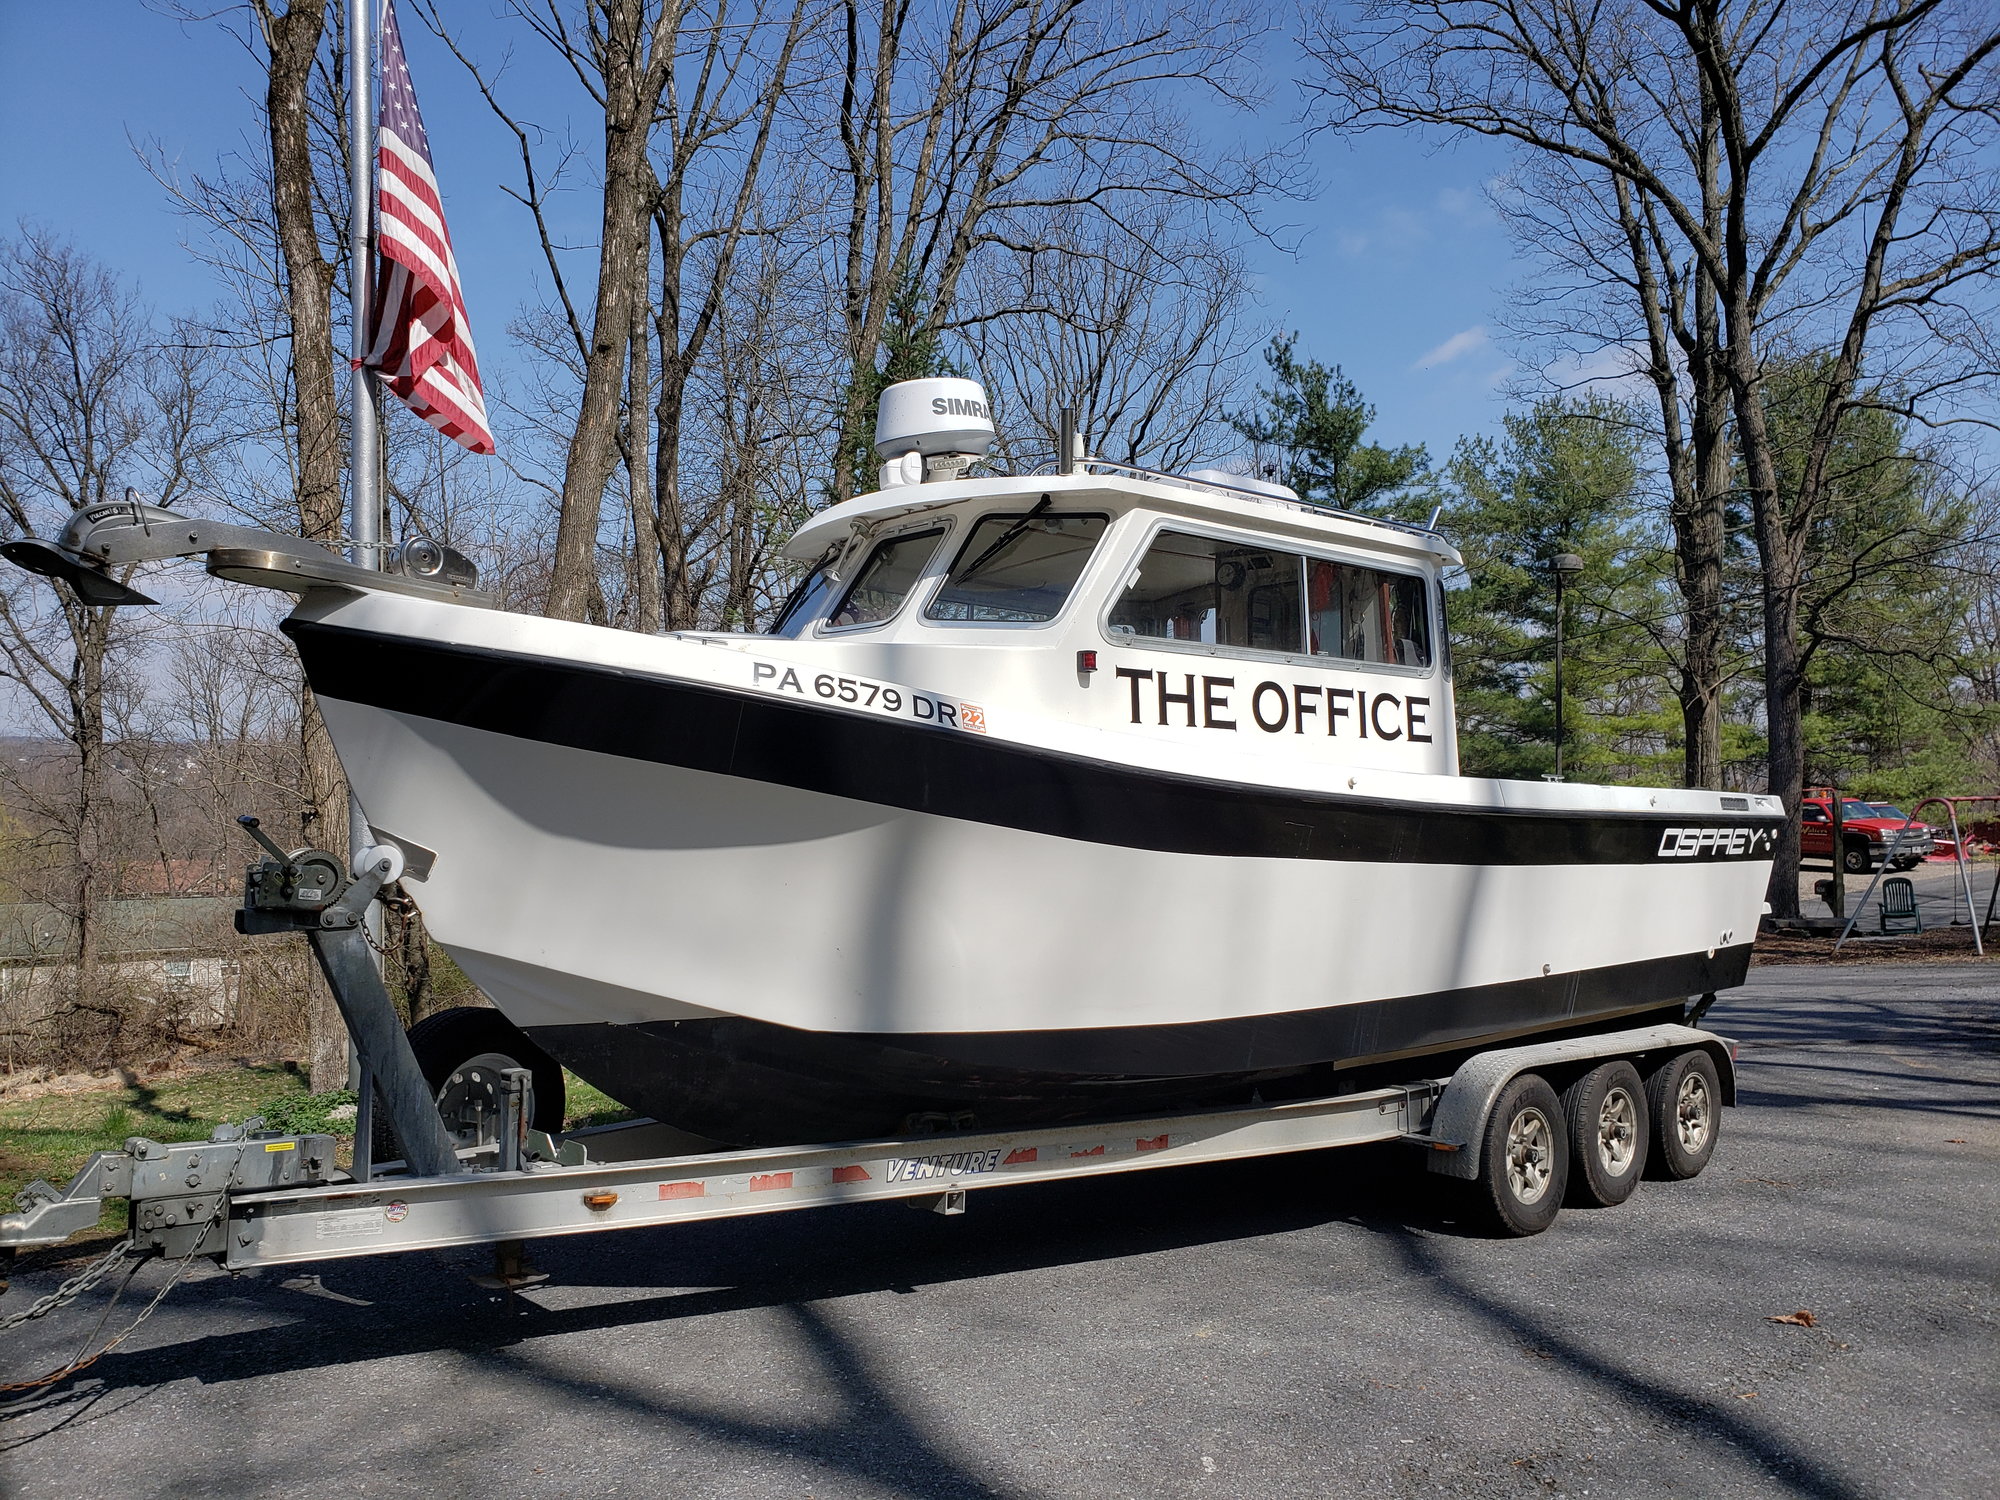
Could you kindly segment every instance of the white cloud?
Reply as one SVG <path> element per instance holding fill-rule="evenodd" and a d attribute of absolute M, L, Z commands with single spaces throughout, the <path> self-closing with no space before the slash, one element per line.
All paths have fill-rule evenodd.
<path fill-rule="evenodd" d="M 1429 369 L 1448 364 L 1485 347 L 1489 341 L 1484 325 L 1476 325 L 1452 336 L 1421 357 L 1412 368 L 1419 370 Z"/>
<path fill-rule="evenodd" d="M 1493 215 L 1483 187 L 1448 187 L 1439 191 L 1436 201 L 1438 212 L 1445 218 L 1465 226 L 1489 224 Z"/>

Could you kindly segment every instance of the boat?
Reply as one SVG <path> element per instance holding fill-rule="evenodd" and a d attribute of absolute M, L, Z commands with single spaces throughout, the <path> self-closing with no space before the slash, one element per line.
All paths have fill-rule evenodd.
<path fill-rule="evenodd" d="M 644 634 L 493 609 L 450 550 L 416 538 L 383 573 L 221 526 L 186 532 L 217 573 L 300 595 L 284 622 L 375 837 L 403 848 L 429 930 L 499 1010 L 549 1055 L 626 1106 L 706 1139 L 741 1145 L 873 1137 L 918 1128 L 993 1128 L 1311 1096 L 1513 1041 L 1683 1017 L 1688 1001 L 1743 982 L 1784 810 L 1776 797 L 1708 791 L 1500 780 L 1459 775 L 1444 584 L 1459 555 L 1433 528 L 1332 511 L 1251 476 L 1155 473 L 1075 455 L 1026 474 L 982 468 L 995 436 L 984 393 L 972 381 L 933 378 L 890 387 L 878 418 L 879 488 L 813 515 L 785 546 L 804 578 L 768 632 Z M 105 587 L 108 547 L 116 506 L 80 514 L 59 543 L 8 544 L 16 562 Z"/>

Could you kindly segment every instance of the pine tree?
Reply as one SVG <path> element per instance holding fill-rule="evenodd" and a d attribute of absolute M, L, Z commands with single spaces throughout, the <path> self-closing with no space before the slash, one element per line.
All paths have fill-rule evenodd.
<path fill-rule="evenodd" d="M 1297 356 L 1295 333 L 1275 338 L 1264 355 L 1275 382 L 1259 389 L 1260 409 L 1230 416 L 1231 425 L 1254 445 L 1257 474 L 1288 485 L 1304 499 L 1349 512 L 1377 515 L 1429 478 L 1429 458 L 1422 444 L 1390 448 L 1362 441 L 1376 413 L 1340 368 Z"/>

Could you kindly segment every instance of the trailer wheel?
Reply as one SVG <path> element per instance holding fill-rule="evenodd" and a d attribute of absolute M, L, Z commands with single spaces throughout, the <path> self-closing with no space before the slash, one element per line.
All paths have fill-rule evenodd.
<path fill-rule="evenodd" d="M 1490 1111 L 1483 1139 L 1479 1185 L 1481 1202 L 1499 1232 L 1515 1236 L 1532 1236 L 1548 1228 L 1560 1210 L 1566 1189 L 1569 1164 L 1568 1135 L 1564 1125 L 1561 1104 L 1551 1086 L 1537 1074 L 1523 1074 L 1507 1085 Z"/>
<path fill-rule="evenodd" d="M 531 1071 L 533 1096 L 529 1116 L 532 1127 L 552 1133 L 561 1131 L 565 1110 L 565 1086 L 561 1066 L 498 1010 L 482 1007 L 456 1007 L 426 1017 L 409 1030 L 408 1037 L 420 1067 L 447 1114 L 447 1129 L 458 1130 L 461 1122 L 450 1116 L 468 1111 L 476 1115 L 497 1071 L 522 1066 Z"/>
<path fill-rule="evenodd" d="M 1681 1052 L 1662 1065 L 1645 1081 L 1652 1132 L 1651 1171 L 1666 1180 L 1685 1180 L 1699 1175 L 1713 1155 L 1719 1132 L 1722 1097 L 1716 1064 L 1704 1049 L 1696 1048 Z"/>
<path fill-rule="evenodd" d="M 1651 1131 L 1648 1099 L 1641 1077 L 1630 1061 L 1614 1060 L 1598 1066 L 1575 1081 L 1563 1096 L 1563 1110 L 1568 1122 L 1571 1163 L 1568 1200 L 1578 1205 L 1611 1207 L 1624 1202 L 1636 1189 L 1645 1168 Z"/>

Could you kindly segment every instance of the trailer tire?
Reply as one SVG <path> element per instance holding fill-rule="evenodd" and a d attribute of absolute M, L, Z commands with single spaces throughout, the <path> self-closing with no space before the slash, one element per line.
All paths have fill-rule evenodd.
<path fill-rule="evenodd" d="M 1718 1139 L 1722 1098 L 1719 1077 L 1714 1061 L 1704 1049 L 1694 1047 L 1667 1060 L 1645 1080 L 1652 1134 L 1649 1174 L 1665 1180 L 1687 1180 L 1699 1175 L 1710 1162 Z"/>
<path fill-rule="evenodd" d="M 561 1131 L 566 1107 L 564 1075 L 559 1064 L 498 1010 L 485 1007 L 457 1007 L 428 1015 L 409 1030 L 408 1037 L 418 1063 L 434 1093 L 441 1092 L 455 1071 L 477 1059 L 487 1059 L 493 1067 L 519 1066 L 529 1069 L 534 1080 L 530 1126 L 553 1134 Z"/>
<path fill-rule="evenodd" d="M 1568 1126 L 1570 1154 L 1568 1202 L 1581 1206 L 1611 1207 L 1626 1201 L 1636 1189 L 1645 1169 L 1651 1132 L 1649 1099 L 1638 1071 L 1629 1061 L 1618 1059 L 1601 1064 L 1576 1080 L 1564 1093 L 1562 1103 Z"/>
<path fill-rule="evenodd" d="M 1481 1208 L 1500 1234 L 1522 1237 L 1538 1234 L 1553 1224 L 1565 1196 L 1569 1166 L 1568 1133 L 1564 1125 L 1561 1103 L 1550 1085 L 1540 1075 L 1529 1073 L 1517 1077 L 1501 1091 L 1489 1114 L 1483 1138 L 1478 1193 Z"/>

